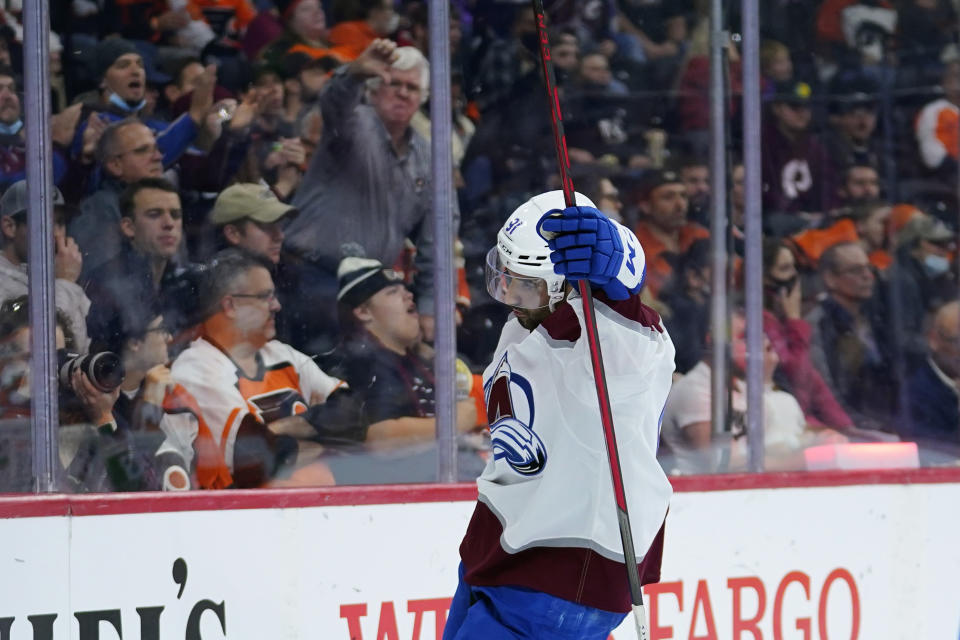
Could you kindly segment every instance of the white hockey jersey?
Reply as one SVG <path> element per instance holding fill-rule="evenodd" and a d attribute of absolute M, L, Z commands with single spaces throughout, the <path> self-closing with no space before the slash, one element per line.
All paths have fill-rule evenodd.
<path fill-rule="evenodd" d="M 163 449 L 179 453 L 188 465 L 195 468 L 201 488 L 220 488 L 230 481 L 227 476 L 233 472 L 234 448 L 238 431 L 245 417 L 251 414 L 264 424 L 305 412 L 309 405 L 323 402 L 343 382 L 324 373 L 310 357 L 279 341 L 270 341 L 259 350 L 260 369 L 254 377 L 245 376 L 227 354 L 203 338 L 197 338 L 173 363 L 170 374 L 177 387 L 165 400 L 165 408 L 170 412 Z"/>
<path fill-rule="evenodd" d="M 580 298 L 574 291 L 568 301 L 533 332 L 525 330 L 514 317 L 504 326 L 494 359 L 483 375 L 494 452 L 478 482 L 479 500 L 494 513 L 502 526 L 501 546 L 510 555 L 534 547 L 585 547 L 614 562 L 624 563 L 612 485 Z M 594 303 L 637 559 L 643 558 L 663 524 L 672 489 L 656 458 L 660 422 L 671 384 L 675 347 L 656 313 L 634 298 L 620 302 L 609 301 L 599 292 Z"/>

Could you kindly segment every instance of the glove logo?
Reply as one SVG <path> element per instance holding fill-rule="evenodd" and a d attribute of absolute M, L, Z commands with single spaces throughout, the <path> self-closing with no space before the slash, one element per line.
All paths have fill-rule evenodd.
<path fill-rule="evenodd" d="M 630 243 L 628 243 L 628 251 L 627 262 L 626 266 L 631 275 L 636 275 L 635 271 L 634 260 L 636 253 L 636 248 Z"/>
<path fill-rule="evenodd" d="M 535 476 L 544 470 L 547 460 L 546 446 L 531 427 L 535 414 L 532 388 L 528 380 L 511 369 L 505 354 L 490 381 L 485 384 L 488 420 L 491 425 L 491 444 L 495 460 L 502 460 L 516 472 L 524 476 Z"/>

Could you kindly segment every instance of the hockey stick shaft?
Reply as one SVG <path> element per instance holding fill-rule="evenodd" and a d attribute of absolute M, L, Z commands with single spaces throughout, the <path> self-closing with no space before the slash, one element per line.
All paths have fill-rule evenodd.
<path fill-rule="evenodd" d="M 631 599 L 639 638 L 644 640 L 648 638 L 641 583 L 634 547 L 617 444 L 597 327 L 591 287 L 587 279 L 578 280 L 584 316 L 584 323 L 587 336 L 601 418 L 616 504 L 619 529 L 623 549 Z M 550 110 L 555 147 L 566 207 L 575 206 L 575 191 L 570 172 L 570 165 L 553 65 L 542 0 L 532 0 L 537 25 L 543 74 Z"/>

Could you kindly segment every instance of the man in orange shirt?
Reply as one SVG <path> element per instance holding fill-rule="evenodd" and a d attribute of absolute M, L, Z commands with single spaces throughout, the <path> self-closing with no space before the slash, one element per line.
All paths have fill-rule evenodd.
<path fill-rule="evenodd" d="M 641 182 L 640 197 L 638 204 L 641 218 L 635 229 L 636 235 L 644 249 L 647 261 L 646 270 L 646 289 L 655 297 L 659 296 L 660 291 L 672 273 L 674 263 L 690 246 L 697 239 L 709 237 L 709 230 L 687 219 L 689 203 L 686 186 L 675 172 L 667 170 L 652 170 L 644 175 Z"/>
<path fill-rule="evenodd" d="M 271 262 L 233 247 L 217 254 L 210 264 L 202 296 L 207 305 L 198 338 L 176 358 L 170 370 L 175 388 L 164 404 L 171 415 L 168 443 L 191 466 L 198 488 L 246 488 L 264 486 L 292 473 L 289 483 L 332 483 L 332 479 L 320 472 L 326 468 L 303 466 L 318 451 L 308 440 L 317 433 L 303 417 L 310 406 L 324 402 L 343 383 L 323 372 L 308 356 L 275 339 L 275 315 L 280 308 L 270 270 Z"/>

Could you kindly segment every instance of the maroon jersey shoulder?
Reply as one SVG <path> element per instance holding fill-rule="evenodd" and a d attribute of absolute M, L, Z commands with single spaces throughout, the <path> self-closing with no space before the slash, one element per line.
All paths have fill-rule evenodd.
<path fill-rule="evenodd" d="M 624 300 L 613 300 L 602 291 L 598 289 L 593 292 L 594 301 L 601 302 L 622 317 L 637 323 L 644 327 L 652 329 L 662 333 L 663 329 L 659 313 L 650 307 L 642 303 L 639 296 L 634 295 Z M 579 299 L 572 302 L 565 302 L 557 307 L 558 308 L 540 324 L 548 333 L 551 338 L 555 340 L 576 341 L 580 336 L 581 331 L 579 323 L 571 304 L 582 304 Z"/>
<path fill-rule="evenodd" d="M 625 613 L 631 610 L 628 582 L 624 565 L 606 558 L 589 549 L 576 547 L 535 547 L 515 553 L 507 553 L 499 542 L 504 528 L 494 513 L 483 502 L 478 502 L 460 549 L 465 581 L 473 586 L 514 586 L 532 589 L 577 603 L 604 610 Z M 664 531 L 662 526 L 639 567 L 642 584 L 659 582 L 663 547 Z"/>

